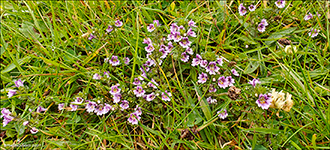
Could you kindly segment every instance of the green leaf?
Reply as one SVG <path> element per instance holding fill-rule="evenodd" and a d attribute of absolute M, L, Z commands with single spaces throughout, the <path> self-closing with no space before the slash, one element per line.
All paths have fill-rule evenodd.
<path fill-rule="evenodd" d="M 245 74 L 249 74 L 253 72 L 259 67 L 260 63 L 259 63 L 256 61 L 250 61 L 249 65 L 245 68 L 244 72 Z"/>
<path fill-rule="evenodd" d="M 22 135 L 23 134 L 25 130 L 25 126 L 21 123 L 20 122 L 16 122 L 14 126 L 15 126 L 16 132 L 17 130 L 18 135 Z"/>
<path fill-rule="evenodd" d="M 256 145 L 254 149 L 252 150 L 267 150 L 267 148 L 266 148 L 262 145 Z"/>
<path fill-rule="evenodd" d="M 293 27 L 291 28 L 290 28 L 278 31 L 278 32 L 273 33 L 269 36 L 265 42 L 266 45 L 270 45 L 271 44 L 277 40 L 283 37 L 288 34 L 289 34 L 297 29 L 295 28 L 297 27 Z"/>
<path fill-rule="evenodd" d="M 1 74 L 6 73 L 12 70 L 17 67 L 14 63 L 12 63 L 6 67 L 2 72 L 1 70 Z M 23 58 L 18 60 L 17 61 L 18 64 L 21 65 L 26 62 L 30 60 L 31 57 L 27 56 Z"/>

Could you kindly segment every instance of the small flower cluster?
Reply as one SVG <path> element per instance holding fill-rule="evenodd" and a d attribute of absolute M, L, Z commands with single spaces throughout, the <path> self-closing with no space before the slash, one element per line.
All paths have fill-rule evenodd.
<path fill-rule="evenodd" d="M 139 122 L 141 118 L 140 116 L 142 113 L 142 108 L 138 106 L 137 105 L 135 109 L 133 110 L 135 110 L 132 114 L 131 112 L 129 119 L 128 117 L 128 122 L 134 125 L 138 124 L 138 120 Z"/>
<path fill-rule="evenodd" d="M 257 105 L 263 109 L 268 109 L 271 104 L 272 100 L 271 97 L 271 93 L 267 93 L 269 94 L 257 94 L 255 95 L 260 97 L 256 100 Z M 254 87 L 252 88 L 257 88 L 257 85 L 262 83 L 259 81 L 260 80 L 255 78 L 247 83 L 251 84 Z"/>
<path fill-rule="evenodd" d="M 247 12 L 246 6 L 245 8 L 243 3 L 241 3 L 238 8 L 238 11 L 241 16 L 244 16 Z M 247 8 L 252 12 L 256 10 L 256 6 L 252 4 Z"/>
<path fill-rule="evenodd" d="M 123 24 L 123 22 L 119 20 L 116 20 L 114 25 L 118 28 L 122 26 Z M 109 25 L 108 24 L 108 28 L 104 31 L 106 31 L 106 33 L 110 33 L 114 30 L 113 26 Z M 88 38 L 88 40 L 91 40 L 97 37 L 94 35 L 93 34 L 92 32 Z"/>
<path fill-rule="evenodd" d="M 257 28 L 259 32 L 265 32 L 266 28 L 267 25 L 268 27 L 268 24 L 266 20 L 267 19 L 262 19 Z"/>
<path fill-rule="evenodd" d="M 24 87 L 24 83 L 23 85 L 24 82 L 20 79 L 18 79 L 18 80 L 13 83 L 15 83 L 15 87 L 20 88 L 20 87 Z M 16 94 L 17 92 L 17 90 L 13 89 L 9 89 L 8 92 L 7 96 L 9 97 L 7 98 L 10 98 Z"/>
<path fill-rule="evenodd" d="M 287 93 L 285 98 L 285 93 L 281 92 L 283 91 L 278 92 L 277 93 L 275 89 L 272 89 L 272 93 L 271 96 L 272 102 L 269 107 L 272 108 L 281 109 L 287 112 L 289 112 L 291 109 L 294 103 L 293 104 L 292 98 L 291 100 L 292 95 L 288 93 Z"/>
<path fill-rule="evenodd" d="M 113 66 L 117 66 L 121 64 L 120 62 L 120 58 L 119 60 L 118 56 L 114 55 L 110 58 L 105 58 L 104 61 L 105 63 L 109 62 L 109 64 L 111 64 Z M 130 59 L 131 58 L 125 57 L 121 60 L 123 61 L 125 65 L 129 65 Z"/>
<path fill-rule="evenodd" d="M 1 114 L 0 118 L 3 118 L 3 127 L 7 126 L 8 124 L 9 123 L 15 119 L 16 120 L 13 116 L 13 115 L 8 109 L 4 108 L 1 110 Z M 33 127 L 32 127 L 30 131 L 32 134 L 36 134 L 39 130 L 37 128 Z M 37 110 L 37 112 L 45 111 L 45 109 L 40 106 L 39 106 Z M 27 126 L 29 123 L 29 121 L 25 121 L 21 124 L 23 124 L 23 126 Z M 32 111 L 31 109 L 28 110 Z M 19 118 L 18 120 L 20 120 Z"/>
<path fill-rule="evenodd" d="M 277 0 L 275 3 L 275 5 L 279 8 L 284 8 L 285 6 L 285 0 Z"/>

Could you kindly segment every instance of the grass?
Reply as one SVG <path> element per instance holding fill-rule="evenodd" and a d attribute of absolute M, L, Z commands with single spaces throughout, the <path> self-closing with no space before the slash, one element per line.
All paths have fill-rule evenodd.
<path fill-rule="evenodd" d="M 240 17 L 237 10 L 239 3 L 232 1 L 191 2 L 185 1 L 67 1 L 63 2 L 47 1 L 17 1 L 9 2 L 1 1 L 1 102 L 0 107 L 10 109 L 15 119 L 0 130 L 1 148 L 8 149 L 27 145 L 23 148 L 52 149 L 180 149 L 330 149 L 330 109 L 329 105 L 330 89 L 329 17 L 328 2 L 324 1 L 305 2 L 301 1 L 287 1 L 285 8 L 277 8 L 273 2 L 259 1 L 244 3 L 245 7 L 257 3 L 257 10 Z M 209 80 L 203 85 L 197 83 L 197 76 L 203 69 L 181 61 L 181 48 L 173 48 L 173 54 L 164 59 L 163 63 L 155 65 L 148 77 L 153 77 L 159 85 L 157 93 L 168 91 L 172 93 L 171 102 L 161 101 L 161 95 L 151 102 L 135 97 L 132 90 L 136 87 L 131 83 L 141 74 L 140 67 L 147 61 L 144 40 L 148 36 L 155 43 L 162 43 L 161 38 L 170 33 L 170 23 L 186 24 L 191 18 L 198 26 L 195 30 L 197 37 L 192 40 L 194 54 L 189 61 L 195 58 L 195 54 L 200 54 L 208 61 L 214 60 L 217 55 L 226 58 L 220 72 L 225 76 L 231 75 L 230 70 L 235 68 L 241 76 L 235 78 L 235 86 L 242 90 L 239 100 L 233 100 L 226 96 L 228 89 L 220 89 L 214 94 L 207 92 L 213 82 Z M 119 83 L 124 97 L 129 102 L 130 108 L 124 111 L 116 110 L 100 116 L 87 113 L 82 105 L 76 111 L 69 111 L 69 104 L 78 96 L 91 100 L 112 103 L 112 97 L 109 93 L 111 85 Z M 273 108 L 264 110 L 257 106 L 255 94 L 271 92 L 271 88 L 291 94 L 294 105 L 289 112 Z M 103 61 L 113 55 L 131 58 L 130 65 L 121 65 L 114 67 Z M 127 119 L 137 105 L 143 109 L 142 117 L 137 126 L 130 124 Z M 289 39 L 292 45 L 297 46 L 297 52 L 286 53 L 279 39 Z M 14 81 L 24 79 L 24 87 L 16 88 L 19 92 L 9 99 L 7 95 L 9 89 L 15 89 Z M 105 31 L 109 24 L 114 25 L 116 19 L 123 21 L 123 26 L 114 30 L 109 35 Z M 156 19 L 163 25 L 151 33 L 147 31 L 147 26 Z M 93 80 L 94 73 L 103 75 L 104 70 L 110 72 L 110 79 Z M 269 24 L 262 34 L 257 29 L 258 23 L 265 18 Z M 225 119 L 220 119 L 216 113 L 225 107 L 230 115 Z M 247 83 L 254 78 L 259 78 L 262 84 L 255 89 Z M 320 30 L 318 35 L 312 39 L 307 33 L 314 27 Z M 214 105 L 208 104 L 206 99 L 210 96 L 217 99 L 218 103 Z M 47 107 L 47 112 L 35 113 L 38 106 Z M 315 16 L 306 22 L 304 17 L 309 11 Z M 67 107 L 62 111 L 58 111 L 57 105 L 64 102 Z M 29 132 L 32 126 L 40 130 L 36 135 Z M 29 121 L 29 126 L 22 126 L 23 121 Z M 97 38 L 88 40 L 91 33 Z M 144 80 L 144 84 L 150 82 L 149 78 Z M 159 60 L 154 55 L 150 59 Z"/>

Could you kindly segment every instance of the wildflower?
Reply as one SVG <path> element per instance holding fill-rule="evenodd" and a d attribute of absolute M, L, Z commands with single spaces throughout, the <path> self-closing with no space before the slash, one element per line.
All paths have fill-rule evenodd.
<path fill-rule="evenodd" d="M 291 99 L 292 95 L 288 93 L 287 93 L 285 98 L 285 93 L 281 92 L 283 91 L 278 92 L 277 93 L 275 89 L 273 89 L 271 95 L 271 103 L 269 107 L 273 108 L 282 109 L 285 111 L 289 112 L 293 105 L 293 101 Z"/>
<path fill-rule="evenodd" d="M 140 85 L 141 83 L 139 79 L 140 78 L 135 78 L 133 84 L 134 85 Z"/>
<path fill-rule="evenodd" d="M 184 62 L 188 62 L 189 58 L 189 55 L 186 54 L 186 52 L 183 52 L 181 55 L 182 58 L 180 59 Z"/>
<path fill-rule="evenodd" d="M 189 46 L 188 49 L 187 47 L 185 52 L 191 55 L 193 55 L 194 52 L 193 51 Z"/>
<path fill-rule="evenodd" d="M 23 124 L 23 126 L 27 126 L 25 125 L 29 124 L 29 121 L 24 121 Z"/>
<path fill-rule="evenodd" d="M 105 102 L 104 110 L 104 114 L 108 113 L 110 110 L 114 110 L 114 107 L 106 103 Z"/>
<path fill-rule="evenodd" d="M 94 110 L 94 112 L 97 113 L 95 114 L 99 116 L 104 114 L 104 106 L 101 104 L 100 104 L 96 106 Z"/>
<path fill-rule="evenodd" d="M 129 108 L 129 102 L 127 100 L 123 100 L 121 101 L 122 103 L 121 102 L 120 106 L 122 109 L 120 110 L 124 110 L 128 108 Z"/>
<path fill-rule="evenodd" d="M 119 84 L 118 84 L 111 86 L 111 90 L 108 92 L 113 95 L 120 93 L 121 89 L 119 88 Z"/>
<path fill-rule="evenodd" d="M 47 109 L 40 106 L 38 107 L 36 112 L 39 113 L 46 111 Z"/>
<path fill-rule="evenodd" d="M 64 103 L 60 103 L 59 105 L 58 103 L 58 110 L 60 111 L 64 109 Z"/>
<path fill-rule="evenodd" d="M 147 83 L 148 86 L 153 88 L 156 89 L 158 88 L 156 87 L 160 85 L 153 79 L 152 78 L 148 84 Z"/>
<path fill-rule="evenodd" d="M 9 115 L 6 115 L 2 117 L 4 118 L 3 121 L 3 127 L 4 127 L 15 118 Z"/>
<path fill-rule="evenodd" d="M 190 27 L 187 32 L 187 36 L 196 37 L 196 34 Z"/>
<path fill-rule="evenodd" d="M 174 40 L 174 35 L 172 33 L 171 31 L 171 33 L 167 35 L 167 40 L 169 41 Z"/>
<path fill-rule="evenodd" d="M 160 53 L 161 51 L 162 55 L 160 58 L 163 59 L 167 57 L 168 53 L 165 49 L 161 48 L 159 50 Z"/>
<path fill-rule="evenodd" d="M 133 90 L 133 91 L 136 96 L 137 97 L 141 97 L 145 94 L 145 90 L 143 90 L 143 89 L 141 86 L 137 86 L 135 90 Z"/>
<path fill-rule="evenodd" d="M 147 101 L 152 101 L 156 96 L 153 92 L 149 94 L 148 94 L 146 98 Z"/>
<path fill-rule="evenodd" d="M 95 73 L 93 76 L 93 79 L 98 80 L 100 80 L 102 78 L 99 74 Z"/>
<path fill-rule="evenodd" d="M 149 46 L 152 42 L 150 38 L 146 38 L 144 39 L 143 40 L 143 44 L 148 44 Z"/>
<path fill-rule="evenodd" d="M 207 102 L 210 104 L 217 104 L 217 100 L 216 99 L 212 99 L 211 95 L 210 97 L 207 98 Z"/>
<path fill-rule="evenodd" d="M 233 86 L 234 82 L 235 83 L 234 79 L 230 76 L 227 76 L 226 79 L 228 83 L 228 86 Z"/>
<path fill-rule="evenodd" d="M 92 40 L 93 39 L 97 37 L 92 34 L 91 33 L 88 39 L 88 40 Z"/>
<path fill-rule="evenodd" d="M 231 71 L 233 75 L 238 76 L 239 76 L 238 72 L 233 68 Z"/>
<path fill-rule="evenodd" d="M 124 56 L 123 60 L 125 64 L 125 65 L 129 65 L 130 59 L 131 58 L 125 57 Z"/>
<path fill-rule="evenodd" d="M 297 51 L 297 47 L 296 46 L 286 45 L 285 49 L 284 50 L 285 53 L 292 54 L 294 50 L 295 54 Z"/>
<path fill-rule="evenodd" d="M 15 86 L 19 88 L 20 87 L 25 85 L 23 83 L 20 78 L 19 80 L 15 81 Z"/>
<path fill-rule="evenodd" d="M 110 78 L 110 74 L 109 71 L 105 71 L 104 74 L 107 78 Z"/>
<path fill-rule="evenodd" d="M 155 61 L 149 58 L 146 62 L 145 64 L 150 67 L 151 66 L 155 65 Z"/>
<path fill-rule="evenodd" d="M 113 31 L 113 28 L 110 24 L 106 30 L 107 33 L 109 33 Z"/>
<path fill-rule="evenodd" d="M 112 57 L 109 62 L 112 66 L 117 66 L 121 63 L 120 62 L 118 58 L 118 56 L 114 56 L 116 55 L 112 56 Z"/>
<path fill-rule="evenodd" d="M 217 90 L 212 83 L 209 88 L 209 92 L 212 93 L 216 92 Z"/>
<path fill-rule="evenodd" d="M 8 94 L 7 93 L 8 98 L 10 98 L 16 94 L 17 92 L 17 90 L 15 90 L 9 89 Z"/>
<path fill-rule="evenodd" d="M 198 27 L 194 24 L 196 24 L 192 19 L 188 22 L 188 26 L 191 27 Z"/>
<path fill-rule="evenodd" d="M 260 98 L 256 101 L 257 105 L 263 109 L 268 109 L 272 101 L 272 99 L 267 95 L 269 94 L 260 94 L 259 97 Z"/>
<path fill-rule="evenodd" d="M 172 33 L 173 31 L 173 33 L 178 31 L 179 29 L 178 25 L 176 23 L 172 23 L 170 29 Z"/>
<path fill-rule="evenodd" d="M 251 12 L 252 12 L 256 10 L 256 6 L 251 4 L 248 8 Z"/>
<path fill-rule="evenodd" d="M 119 20 L 116 20 L 115 23 L 116 28 L 117 27 L 121 27 L 123 24 L 123 22 Z"/>
<path fill-rule="evenodd" d="M 200 65 L 201 67 L 206 68 L 208 64 L 208 61 L 206 60 L 201 60 Z"/>
<path fill-rule="evenodd" d="M 170 101 L 171 100 L 170 97 L 172 96 L 170 92 L 164 91 L 166 92 L 162 92 L 162 100 L 166 101 Z"/>
<path fill-rule="evenodd" d="M 87 103 L 85 107 L 87 112 L 89 113 L 94 112 L 97 105 L 95 102 L 89 101 L 91 102 Z"/>
<path fill-rule="evenodd" d="M 11 115 L 11 113 L 8 109 L 4 108 L 3 108 L 1 112 L 1 114 L 0 118 L 4 117 L 2 116 L 7 116 Z"/>
<path fill-rule="evenodd" d="M 148 32 L 151 32 L 155 30 L 155 25 L 153 24 L 149 24 L 149 26 L 147 28 Z"/>
<path fill-rule="evenodd" d="M 243 5 L 243 3 L 239 5 L 238 10 L 240 15 L 243 16 L 247 13 L 247 11 L 245 7 Z"/>
<path fill-rule="evenodd" d="M 135 113 L 130 114 L 130 117 L 128 118 L 128 122 L 134 125 L 138 124 L 138 121 L 142 118 L 140 116 Z"/>
<path fill-rule="evenodd" d="M 154 19 L 153 24 L 156 24 L 156 26 L 160 26 L 159 21 L 160 20 L 155 20 Z"/>
<path fill-rule="evenodd" d="M 310 12 L 306 15 L 305 15 L 304 19 L 305 21 L 309 20 L 313 18 L 313 16 Z"/>
<path fill-rule="evenodd" d="M 221 110 L 217 112 L 219 118 L 224 119 L 228 116 L 227 110 L 223 108 L 222 110 L 221 108 Z"/>
<path fill-rule="evenodd" d="M 255 88 L 256 84 L 260 83 L 258 84 L 260 84 L 262 83 L 258 80 L 260 79 L 256 79 L 254 78 L 253 80 L 248 82 L 250 84 Z"/>
<path fill-rule="evenodd" d="M 289 112 L 291 109 L 294 103 L 291 98 L 293 96 L 291 94 L 287 93 L 286 103 L 284 105 L 282 109 L 287 112 Z"/>
<path fill-rule="evenodd" d="M 223 58 L 219 57 L 221 58 L 217 58 L 216 62 L 221 66 L 223 65 Z"/>
<path fill-rule="evenodd" d="M 277 0 L 275 3 L 275 5 L 279 8 L 284 8 L 285 6 L 285 0 Z"/>
<path fill-rule="evenodd" d="M 192 62 L 192 66 L 196 66 L 199 65 L 202 59 L 202 57 L 198 54 L 196 54 L 196 58 L 193 58 Z"/>
<path fill-rule="evenodd" d="M 135 110 L 134 108 L 135 112 L 133 112 L 139 116 L 142 114 L 142 108 L 137 105 L 136 106 Z"/>
<path fill-rule="evenodd" d="M 266 27 L 264 23 L 259 23 L 258 28 L 257 26 L 258 31 L 262 33 L 263 32 L 265 32 Z"/>
<path fill-rule="evenodd" d="M 39 130 L 37 128 L 33 127 L 32 128 L 30 131 L 32 134 L 36 134 Z"/>
<path fill-rule="evenodd" d="M 202 83 L 202 84 L 206 82 L 208 78 L 207 74 L 203 73 L 201 73 L 200 75 L 199 73 L 198 79 L 198 83 Z"/>
<path fill-rule="evenodd" d="M 183 48 L 187 48 L 191 45 L 192 41 L 191 43 L 187 37 L 183 37 L 181 41 L 179 43 Z"/>
<path fill-rule="evenodd" d="M 214 75 L 218 72 L 220 68 L 216 65 L 216 62 L 210 62 L 206 69 L 206 70 L 211 76 L 213 74 Z"/>
<path fill-rule="evenodd" d="M 311 32 L 308 33 L 308 35 L 312 37 L 312 38 L 317 36 L 320 30 L 314 29 L 312 27 Z"/>
<path fill-rule="evenodd" d="M 221 77 L 219 77 L 218 80 L 218 85 L 219 87 L 224 89 L 228 87 L 228 80 L 223 76 Z"/>
<path fill-rule="evenodd" d="M 116 103 L 120 102 L 120 101 L 122 97 L 120 93 L 116 93 L 118 94 L 114 94 L 113 97 L 113 102 Z"/>
<path fill-rule="evenodd" d="M 173 34 L 173 38 L 174 42 L 178 42 L 182 39 L 182 35 L 181 37 L 180 32 L 176 32 Z M 186 41 L 187 44 L 189 41 Z M 182 46 L 181 43 L 180 45 Z M 189 43 L 189 45 L 190 45 L 190 44 Z"/>
<path fill-rule="evenodd" d="M 78 107 L 78 105 L 75 105 L 71 103 L 70 106 L 71 110 L 69 111 L 76 111 Z"/>
<path fill-rule="evenodd" d="M 270 25 L 268 24 L 266 19 L 262 19 L 260 23 L 262 23 L 266 26 Z"/>

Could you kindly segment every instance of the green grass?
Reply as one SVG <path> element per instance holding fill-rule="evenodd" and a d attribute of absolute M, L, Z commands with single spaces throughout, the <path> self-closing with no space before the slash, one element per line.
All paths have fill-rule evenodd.
<path fill-rule="evenodd" d="M 8 108 L 16 119 L 0 129 L 1 148 L 10 149 L 7 144 L 18 144 L 29 145 L 24 148 L 51 149 L 95 149 L 99 148 L 114 149 L 239 149 L 330 149 L 330 47 L 329 2 L 323 1 L 308 2 L 300 1 L 287 1 L 284 9 L 277 8 L 273 2 L 256 1 L 252 4 L 258 4 L 256 11 L 240 16 L 237 10 L 239 3 L 232 1 L 191 2 L 185 1 L 141 1 L 68 1 L 64 2 L 46 1 L 35 1 L 13 2 L 1 1 L 1 46 L 0 50 L 1 60 L 1 108 Z M 140 67 L 147 61 L 144 40 L 148 36 L 156 43 L 160 43 L 162 37 L 170 33 L 170 23 L 186 24 L 192 18 L 198 26 L 195 31 L 197 36 L 192 42 L 194 54 L 189 61 L 198 53 L 210 62 L 218 55 L 226 59 L 221 69 L 222 74 L 228 76 L 232 68 L 236 68 L 241 76 L 235 78 L 235 86 L 243 91 L 239 99 L 233 100 L 223 94 L 229 89 L 218 89 L 217 94 L 208 93 L 208 88 L 213 81 L 209 79 L 205 85 L 197 84 L 197 78 L 202 69 L 180 61 L 180 48 L 173 49 L 173 54 L 168 56 L 161 65 L 155 65 L 151 75 L 159 84 L 159 92 L 170 91 L 172 95 L 171 101 L 167 102 L 161 100 L 161 95 L 151 102 L 135 97 L 132 90 L 136 87 L 131 83 L 141 74 Z M 68 106 L 77 95 L 89 100 L 112 103 L 112 98 L 109 93 L 110 87 L 116 83 L 120 83 L 124 99 L 130 102 L 130 108 L 124 111 L 116 110 L 104 115 L 88 114 L 82 106 L 76 111 L 58 111 L 57 105 L 64 102 Z M 264 110 L 257 106 L 255 93 L 271 92 L 271 88 L 291 94 L 294 105 L 289 112 L 272 108 Z M 103 60 L 113 55 L 131 58 L 130 65 L 120 65 L 114 68 Z M 132 125 L 126 120 L 137 104 L 144 110 L 138 125 Z M 284 52 L 284 48 L 278 40 L 282 38 L 288 39 L 299 50 L 292 54 Z M 24 80 L 25 87 L 15 88 L 20 91 L 10 99 L 7 95 L 9 89 L 13 89 L 18 78 Z M 105 29 L 110 25 L 114 25 L 116 19 L 123 21 L 123 26 L 106 35 Z M 162 26 L 152 33 L 148 32 L 146 26 L 158 19 Z M 111 79 L 92 80 L 94 73 L 102 75 L 104 71 L 109 71 Z M 257 29 L 258 23 L 265 18 L 269 24 L 262 34 Z M 254 78 L 259 78 L 263 84 L 254 89 L 247 83 Z M 217 116 L 217 111 L 226 108 L 229 115 L 224 121 Z M 320 30 L 318 36 L 312 38 L 307 34 L 313 27 Z M 217 99 L 217 105 L 209 105 L 206 100 L 210 95 Z M 45 113 L 35 113 L 38 106 L 49 108 Z M 192 129 L 187 134 L 194 138 L 183 138 L 183 129 Z M 309 11 L 315 16 L 306 22 L 304 17 Z M 30 134 L 31 126 L 40 129 L 37 134 Z M 88 37 L 92 32 L 97 38 L 90 41 Z M 30 122 L 28 126 L 21 125 L 26 119 Z M 228 66 L 231 61 L 237 62 L 235 66 Z M 253 2 L 244 2 L 245 8 Z M 190 133 L 195 130 L 199 131 L 195 135 Z M 317 18 L 316 12 L 322 15 Z M 155 61 L 158 57 L 151 56 Z M 150 78 L 143 82 L 148 83 Z"/>

